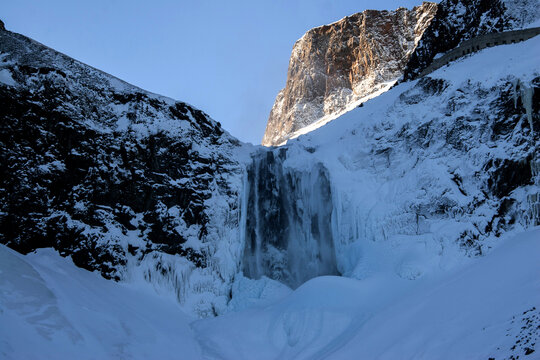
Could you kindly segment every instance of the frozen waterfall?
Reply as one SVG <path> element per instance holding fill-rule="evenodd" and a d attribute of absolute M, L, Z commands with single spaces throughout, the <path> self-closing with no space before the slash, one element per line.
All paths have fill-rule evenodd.
<path fill-rule="evenodd" d="M 338 275 L 332 232 L 332 194 L 327 170 L 321 163 L 315 163 L 309 171 L 300 171 L 284 167 L 283 162 L 286 157 L 286 148 L 272 150 L 263 150 L 253 155 L 253 161 L 248 167 L 245 188 L 245 196 L 243 209 L 245 222 L 245 248 L 243 260 L 244 276 L 257 279 L 263 275 L 282 282 L 294 288 L 311 278 L 322 275 Z"/>

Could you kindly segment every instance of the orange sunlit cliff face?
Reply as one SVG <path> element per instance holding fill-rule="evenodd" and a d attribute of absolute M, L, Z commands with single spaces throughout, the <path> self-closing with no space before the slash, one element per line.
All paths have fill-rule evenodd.
<path fill-rule="evenodd" d="M 289 66 L 286 87 L 278 94 L 268 120 L 266 131 L 262 143 L 267 146 L 278 145 L 290 138 L 294 132 L 317 121 L 326 116 L 336 115 L 345 110 L 352 104 L 388 85 L 400 77 L 419 40 L 433 18 L 437 10 L 437 4 L 427 2 L 411 10 L 400 8 L 394 11 L 381 11 L 369 10 L 346 17 L 332 24 L 315 28 L 309 31 L 294 44 Z"/>

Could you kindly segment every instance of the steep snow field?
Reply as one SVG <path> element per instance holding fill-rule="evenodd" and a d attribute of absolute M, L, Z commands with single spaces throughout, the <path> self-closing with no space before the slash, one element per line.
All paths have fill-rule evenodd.
<path fill-rule="evenodd" d="M 487 256 L 477 259 L 470 259 L 451 271 L 438 271 L 418 281 L 403 280 L 391 272 L 384 272 L 366 281 L 332 276 L 315 278 L 271 304 L 253 308 L 211 319 L 194 321 L 182 312 L 174 299 L 159 296 L 144 283 L 123 284 L 105 280 L 97 274 L 75 267 L 71 261 L 45 248 L 24 257 L 2 245 L 0 249 L 0 358 L 5 359 L 310 359 L 483 359 L 524 353 L 540 340 L 540 264 L 540 227 L 528 232 L 502 238 L 500 246 Z"/>

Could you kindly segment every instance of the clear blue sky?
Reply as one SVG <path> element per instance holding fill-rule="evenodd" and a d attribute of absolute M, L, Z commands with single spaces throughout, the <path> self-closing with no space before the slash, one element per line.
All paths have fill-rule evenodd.
<path fill-rule="evenodd" d="M 259 144 L 262 137 L 268 116 L 276 95 L 285 83 L 289 57 L 294 42 L 311 28 L 336 21 L 345 16 L 367 9 L 394 9 L 401 6 L 410 7 L 420 4 L 422 0 L 240 0 L 222 1 L 194 0 L 188 1 L 158 0 L 150 1 L 128 0 L 98 0 L 88 1 L 66 0 L 1 0 L 0 15 L 8 30 L 19 32 L 86 63 L 112 74 L 144 89 L 190 103 L 208 113 L 231 133 L 241 140 Z"/>

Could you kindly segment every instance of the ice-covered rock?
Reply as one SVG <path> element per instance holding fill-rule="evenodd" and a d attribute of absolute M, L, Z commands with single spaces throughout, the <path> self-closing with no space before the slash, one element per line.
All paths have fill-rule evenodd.
<path fill-rule="evenodd" d="M 283 163 L 286 158 L 286 148 L 274 151 L 262 150 L 253 156 L 253 162 L 247 169 L 247 178 L 244 196 L 245 223 L 243 227 L 245 244 L 243 269 L 246 276 L 257 279 L 264 275 L 293 287 L 297 287 L 308 279 L 323 275 L 337 275 L 337 271 L 332 228 L 333 201 L 328 171 L 321 163 L 315 163 L 307 169 L 286 168 Z"/>

